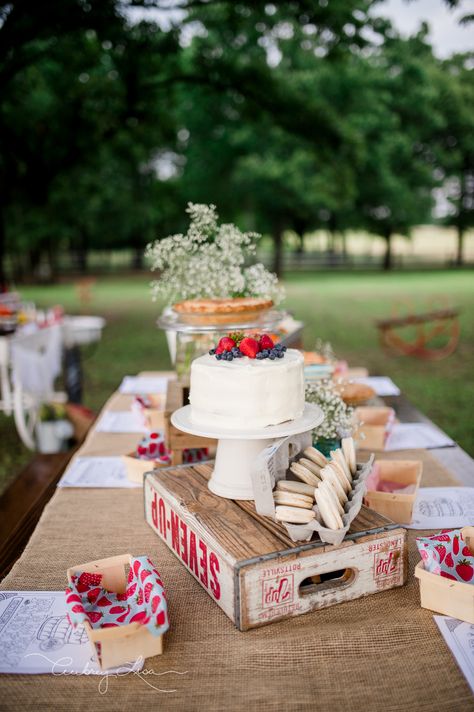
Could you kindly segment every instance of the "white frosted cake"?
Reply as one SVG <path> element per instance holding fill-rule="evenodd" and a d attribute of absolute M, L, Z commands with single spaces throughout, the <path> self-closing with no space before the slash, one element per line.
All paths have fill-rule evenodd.
<path fill-rule="evenodd" d="M 214 355 L 204 355 L 194 360 L 191 365 L 190 388 L 191 418 L 196 425 L 226 428 L 235 430 L 260 428 L 299 418 L 303 413 L 305 403 L 304 386 L 304 356 L 297 350 L 289 349 L 284 352 L 284 357 L 272 360 L 244 357 L 230 361 L 216 359 Z"/>

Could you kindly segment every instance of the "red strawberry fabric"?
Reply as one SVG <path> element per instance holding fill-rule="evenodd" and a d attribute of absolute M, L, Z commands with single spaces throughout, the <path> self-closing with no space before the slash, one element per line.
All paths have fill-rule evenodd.
<path fill-rule="evenodd" d="M 96 573 L 76 572 L 65 592 L 69 617 L 73 628 L 88 621 L 93 628 L 108 628 L 137 622 L 147 627 L 153 635 L 162 635 L 169 627 L 166 596 L 160 576 L 149 557 L 132 557 L 126 591 L 122 593 L 115 593 L 104 589 L 101 585 L 102 575 Z"/>
<path fill-rule="evenodd" d="M 159 432 L 153 431 L 144 436 L 138 445 L 136 449 L 135 457 L 142 460 L 156 461 L 161 464 L 171 464 L 171 456 L 170 452 L 166 447 L 163 437 Z"/>
<path fill-rule="evenodd" d="M 133 403 L 141 409 L 150 408 L 154 407 L 151 398 L 147 395 L 136 395 Z"/>
<path fill-rule="evenodd" d="M 428 537 L 419 537 L 415 540 L 426 570 L 452 580 L 474 584 L 474 556 L 463 540 L 461 530 L 457 529 Z"/>
<path fill-rule="evenodd" d="M 183 463 L 197 463 L 202 462 L 209 459 L 209 453 L 207 448 L 190 448 L 183 450 Z"/>

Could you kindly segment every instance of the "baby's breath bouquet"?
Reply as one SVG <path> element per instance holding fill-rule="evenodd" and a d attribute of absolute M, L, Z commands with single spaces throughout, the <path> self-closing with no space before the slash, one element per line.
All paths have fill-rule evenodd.
<path fill-rule="evenodd" d="M 188 203 L 187 212 L 190 217 L 190 223 L 186 234 L 176 234 L 149 244 L 145 254 L 150 261 L 152 270 L 161 272 L 159 278 L 152 283 L 153 298 L 164 298 L 168 304 L 184 299 L 205 298 L 225 298 L 241 296 L 255 296 L 269 298 L 276 304 L 283 298 L 283 289 L 279 284 L 276 275 L 268 271 L 263 264 L 259 263 L 246 266 L 248 261 L 255 255 L 257 241 L 261 235 L 251 232 L 243 232 L 233 224 L 218 224 L 218 215 L 214 205 Z"/>
<path fill-rule="evenodd" d="M 323 379 L 317 383 L 310 383 L 306 385 L 305 394 L 306 401 L 317 404 L 321 408 L 324 413 L 324 421 L 313 432 L 313 440 L 329 440 L 341 438 L 351 434 L 353 427 L 352 423 L 353 409 L 346 404 L 341 397 L 336 384 L 330 379 Z"/>

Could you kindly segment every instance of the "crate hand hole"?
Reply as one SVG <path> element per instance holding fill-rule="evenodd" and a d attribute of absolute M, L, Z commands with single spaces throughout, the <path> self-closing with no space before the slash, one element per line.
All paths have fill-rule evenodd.
<path fill-rule="evenodd" d="M 349 585 L 355 579 L 356 573 L 354 569 L 350 568 L 342 569 L 313 575 L 303 579 L 299 585 L 299 595 L 302 596 L 308 595 L 325 590 L 338 588 Z"/>

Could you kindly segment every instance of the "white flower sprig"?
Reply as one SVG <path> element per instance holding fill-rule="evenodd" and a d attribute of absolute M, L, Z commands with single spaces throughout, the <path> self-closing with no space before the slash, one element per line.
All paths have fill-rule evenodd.
<path fill-rule="evenodd" d="M 335 363 L 337 359 L 336 358 L 332 345 L 329 341 L 325 342 L 320 338 L 318 338 L 315 345 L 314 349 L 316 353 L 320 354 L 328 363 Z"/>
<path fill-rule="evenodd" d="M 243 232 L 233 224 L 218 224 L 218 215 L 214 205 L 188 203 L 187 212 L 190 216 L 190 224 L 185 234 L 176 234 L 150 244 L 146 248 L 146 257 L 150 259 L 152 271 L 160 271 L 160 278 L 151 283 L 153 299 L 160 297 L 165 299 L 168 304 L 181 299 L 206 298 L 225 298 L 239 296 L 259 296 L 272 299 L 276 305 L 284 296 L 283 288 L 279 284 L 276 275 L 270 272 L 260 263 L 245 266 L 246 261 L 256 253 L 256 241 L 261 237 L 257 232 Z"/>
<path fill-rule="evenodd" d="M 343 437 L 350 435 L 353 430 L 353 409 L 344 402 L 339 392 L 336 384 L 330 379 L 323 379 L 317 383 L 311 383 L 306 385 L 305 392 L 306 401 L 317 404 L 324 412 L 324 421 L 312 432 L 315 439 L 323 438 L 327 439 L 331 439 Z"/>

